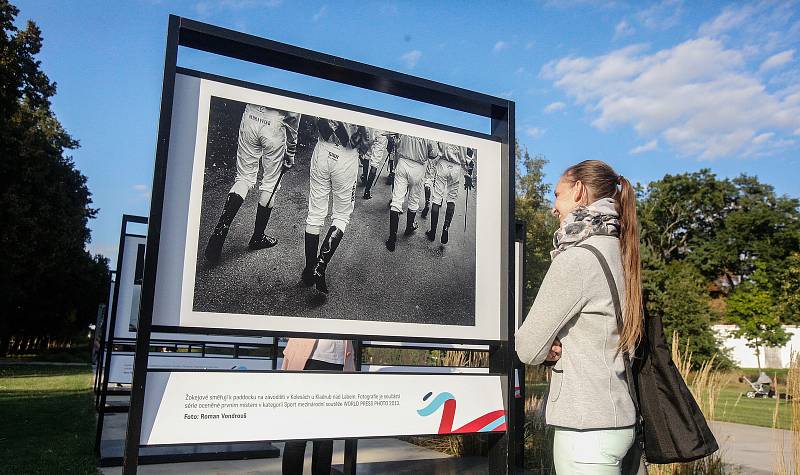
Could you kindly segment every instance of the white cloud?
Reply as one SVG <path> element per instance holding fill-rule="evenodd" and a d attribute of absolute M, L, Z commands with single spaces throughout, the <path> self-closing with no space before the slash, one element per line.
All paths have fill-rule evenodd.
<path fill-rule="evenodd" d="M 785 0 L 783 1 L 734 2 L 721 10 L 717 16 L 701 25 L 698 30 L 699 36 L 724 39 L 731 46 L 735 45 L 749 56 L 769 54 L 796 47 L 800 40 L 800 22 L 797 17 L 797 0 Z"/>
<path fill-rule="evenodd" d="M 762 144 L 770 140 L 775 134 L 772 132 L 768 132 L 760 134 L 752 139 L 752 143 L 757 145 Z"/>
<path fill-rule="evenodd" d="M 497 53 L 504 50 L 508 49 L 510 45 L 506 42 L 501 40 L 496 42 L 493 48 L 493 52 Z"/>
<path fill-rule="evenodd" d="M 662 0 L 639 12 L 637 16 L 640 22 L 646 27 L 653 30 L 665 30 L 677 25 L 680 21 L 682 13 L 682 0 Z"/>
<path fill-rule="evenodd" d="M 751 5 L 744 5 L 740 6 L 728 6 L 716 17 L 710 21 L 703 23 L 698 30 L 701 36 L 715 37 L 737 28 L 746 22 L 754 14 L 754 7 Z"/>
<path fill-rule="evenodd" d="M 758 147 L 769 147 L 772 141 L 752 142 L 759 134 L 797 129 L 800 125 L 800 92 L 792 93 L 784 91 L 770 92 L 756 75 L 748 71 L 745 55 L 740 50 L 726 48 L 720 40 L 707 38 L 687 40 L 671 48 L 651 52 L 643 45 L 634 45 L 594 57 L 567 57 L 548 63 L 542 68 L 541 76 L 552 81 L 585 108 L 593 117 L 592 125 L 603 131 L 618 126 L 630 126 L 643 137 L 658 137 L 684 154 L 710 159 L 756 153 Z"/>
<path fill-rule="evenodd" d="M 542 128 L 538 127 L 532 127 L 534 126 L 530 127 L 526 127 L 525 129 L 525 133 L 529 136 L 535 139 L 537 139 L 541 137 L 545 134 L 546 130 Z"/>
<path fill-rule="evenodd" d="M 644 144 L 631 149 L 629 153 L 635 155 L 651 151 L 654 151 L 658 149 L 658 143 L 657 139 L 654 139 Z"/>
<path fill-rule="evenodd" d="M 535 46 L 535 42 L 531 41 L 530 41 L 525 44 L 525 50 L 529 50 L 533 48 Z"/>
<path fill-rule="evenodd" d="M 759 69 L 760 72 L 765 72 L 786 65 L 792 61 L 795 50 L 792 49 L 778 53 L 769 57 L 762 63 Z"/>
<path fill-rule="evenodd" d="M 130 187 L 134 191 L 135 199 L 136 201 L 143 200 L 150 200 L 150 190 L 148 186 L 144 184 L 135 184 Z"/>
<path fill-rule="evenodd" d="M 622 20 L 616 24 L 613 39 L 615 41 L 621 38 L 629 36 L 635 33 L 635 28 L 629 24 L 626 20 Z"/>
<path fill-rule="evenodd" d="M 562 102 L 554 102 L 549 104 L 542 110 L 546 113 L 550 113 L 562 110 L 565 108 L 566 104 Z"/>
<path fill-rule="evenodd" d="M 422 52 L 418 50 L 414 50 L 404 53 L 400 58 L 404 64 L 407 69 L 414 69 L 422 56 Z"/>
<path fill-rule="evenodd" d="M 319 21 L 321 19 L 327 15 L 327 5 L 322 5 L 312 17 L 312 21 L 315 22 Z"/>

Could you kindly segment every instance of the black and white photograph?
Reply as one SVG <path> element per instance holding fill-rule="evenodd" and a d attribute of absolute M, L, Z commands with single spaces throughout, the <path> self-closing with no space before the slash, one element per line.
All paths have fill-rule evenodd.
<path fill-rule="evenodd" d="M 464 326 L 475 326 L 476 301 L 476 205 L 479 192 L 477 164 L 481 159 L 476 148 L 282 109 L 271 103 L 251 103 L 210 95 L 198 229 L 187 230 L 198 234 L 195 266 L 192 308 L 194 312 Z"/>

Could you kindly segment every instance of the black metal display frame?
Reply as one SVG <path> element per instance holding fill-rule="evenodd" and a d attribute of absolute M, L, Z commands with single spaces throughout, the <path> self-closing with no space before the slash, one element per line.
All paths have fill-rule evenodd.
<path fill-rule="evenodd" d="M 101 375 L 104 367 L 105 352 L 107 336 L 106 335 L 109 330 L 109 323 L 111 300 L 111 293 L 114 289 L 116 276 L 116 270 L 111 270 L 109 273 L 109 288 L 107 293 L 108 299 L 106 302 L 105 314 L 103 319 L 99 341 L 100 345 L 98 349 L 98 355 L 96 361 L 94 391 L 96 397 L 94 406 L 99 407 L 100 385 L 102 381 Z"/>
<path fill-rule="evenodd" d="M 515 105 L 512 101 L 290 45 L 176 16 L 170 14 L 168 27 L 149 222 L 130 408 L 125 445 L 124 474 L 136 474 L 140 453 L 140 442 L 148 366 L 148 354 L 151 331 L 187 332 L 202 333 L 203 329 L 153 326 L 153 310 L 165 191 L 176 76 L 179 71 L 177 64 L 178 48 L 182 47 L 258 64 L 477 115 L 490 120 L 490 133 L 486 134 L 435 124 L 439 128 L 491 139 L 501 144 L 501 193 L 506 201 L 501 204 L 501 241 L 507 245 L 501 259 L 504 272 L 501 276 L 501 287 L 508 291 L 498 310 L 501 330 L 500 340 L 460 340 L 420 337 L 400 337 L 339 334 L 316 334 L 283 331 L 237 330 L 222 331 L 213 328 L 213 333 L 224 334 L 274 336 L 304 336 L 355 340 L 357 371 L 361 361 L 361 340 L 404 341 L 426 343 L 460 343 L 489 345 L 489 374 L 501 375 L 507 423 L 507 432 L 489 434 L 489 469 L 491 473 L 514 473 L 521 464 L 516 450 L 509 450 L 510 440 L 516 440 L 516 433 L 523 431 L 514 398 L 514 370 L 517 360 L 514 352 L 515 252 L 514 192 L 515 188 L 514 146 L 515 140 Z M 355 473 L 357 439 L 346 439 L 344 473 Z M 430 122 L 369 110 L 369 113 L 398 118 L 409 123 L 431 126 Z M 368 110 L 350 106 L 354 110 Z"/>
<path fill-rule="evenodd" d="M 129 389 L 109 391 L 111 364 L 115 346 L 126 344 L 132 346 L 136 345 L 136 339 L 128 337 L 116 338 L 117 314 L 117 306 L 122 280 L 122 269 L 126 237 L 145 237 L 147 236 L 128 232 L 128 223 L 147 225 L 147 217 L 123 214 L 120 235 L 116 268 L 112 273 L 115 277 L 112 283 L 113 294 L 109 292 L 109 301 L 107 307 L 107 316 L 102 335 L 96 378 L 96 398 L 95 402 L 97 417 L 95 451 L 102 467 L 118 466 L 123 462 L 124 450 L 118 455 L 104 456 L 102 449 L 102 436 L 106 414 L 125 413 L 129 411 L 129 404 L 108 404 L 107 396 L 127 396 L 131 394 Z M 262 447 L 251 443 L 213 444 L 209 447 L 194 449 L 190 445 L 174 447 L 173 451 L 141 455 L 142 463 L 148 464 L 174 462 L 220 460 L 235 460 L 257 458 L 273 458 L 280 455 L 276 448 L 269 446 Z M 165 343 L 177 345 L 183 344 L 203 346 L 207 344 L 215 345 L 234 345 L 236 354 L 240 343 L 220 341 L 167 340 L 160 338 L 154 340 L 150 340 L 151 344 Z M 270 345 L 250 343 L 240 345 L 249 346 L 271 347 L 271 361 L 273 369 L 276 369 L 277 353 L 274 339 Z M 238 360 L 238 354 L 233 357 Z"/>
<path fill-rule="evenodd" d="M 115 272 L 116 278 L 114 284 L 113 297 L 110 303 L 109 317 L 107 322 L 108 328 L 108 336 L 105 342 L 105 353 L 101 355 L 103 363 L 99 397 L 96 405 L 97 413 L 97 423 L 95 443 L 95 452 L 99 457 L 101 454 L 101 442 L 104 420 L 106 412 L 111 412 L 106 406 L 107 401 L 110 367 L 112 352 L 114 344 L 116 326 L 117 306 L 119 294 L 120 282 L 125 239 L 129 236 L 128 229 L 128 223 L 143 224 L 147 224 L 147 219 L 146 217 L 123 214 L 122 219 Z"/>

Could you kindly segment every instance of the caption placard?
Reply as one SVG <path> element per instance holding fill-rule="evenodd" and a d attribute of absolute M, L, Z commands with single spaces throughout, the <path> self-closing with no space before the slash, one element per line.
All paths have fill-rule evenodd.
<path fill-rule="evenodd" d="M 264 372 L 254 373 L 212 372 L 152 372 L 148 375 L 141 443 L 147 445 L 242 441 L 361 437 L 426 434 L 470 433 L 506 430 L 506 416 L 503 404 L 501 375 L 449 375 L 358 373 L 345 374 Z"/>

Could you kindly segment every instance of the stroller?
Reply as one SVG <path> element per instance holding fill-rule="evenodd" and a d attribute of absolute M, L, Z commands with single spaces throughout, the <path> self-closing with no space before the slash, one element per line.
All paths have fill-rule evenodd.
<path fill-rule="evenodd" d="M 759 377 L 755 382 L 751 381 L 745 376 L 740 377 L 740 382 L 747 382 L 751 387 L 753 389 L 745 393 L 745 396 L 749 398 L 776 398 L 776 393 L 772 386 L 773 386 L 773 382 L 771 378 L 763 372 L 761 372 Z"/>

